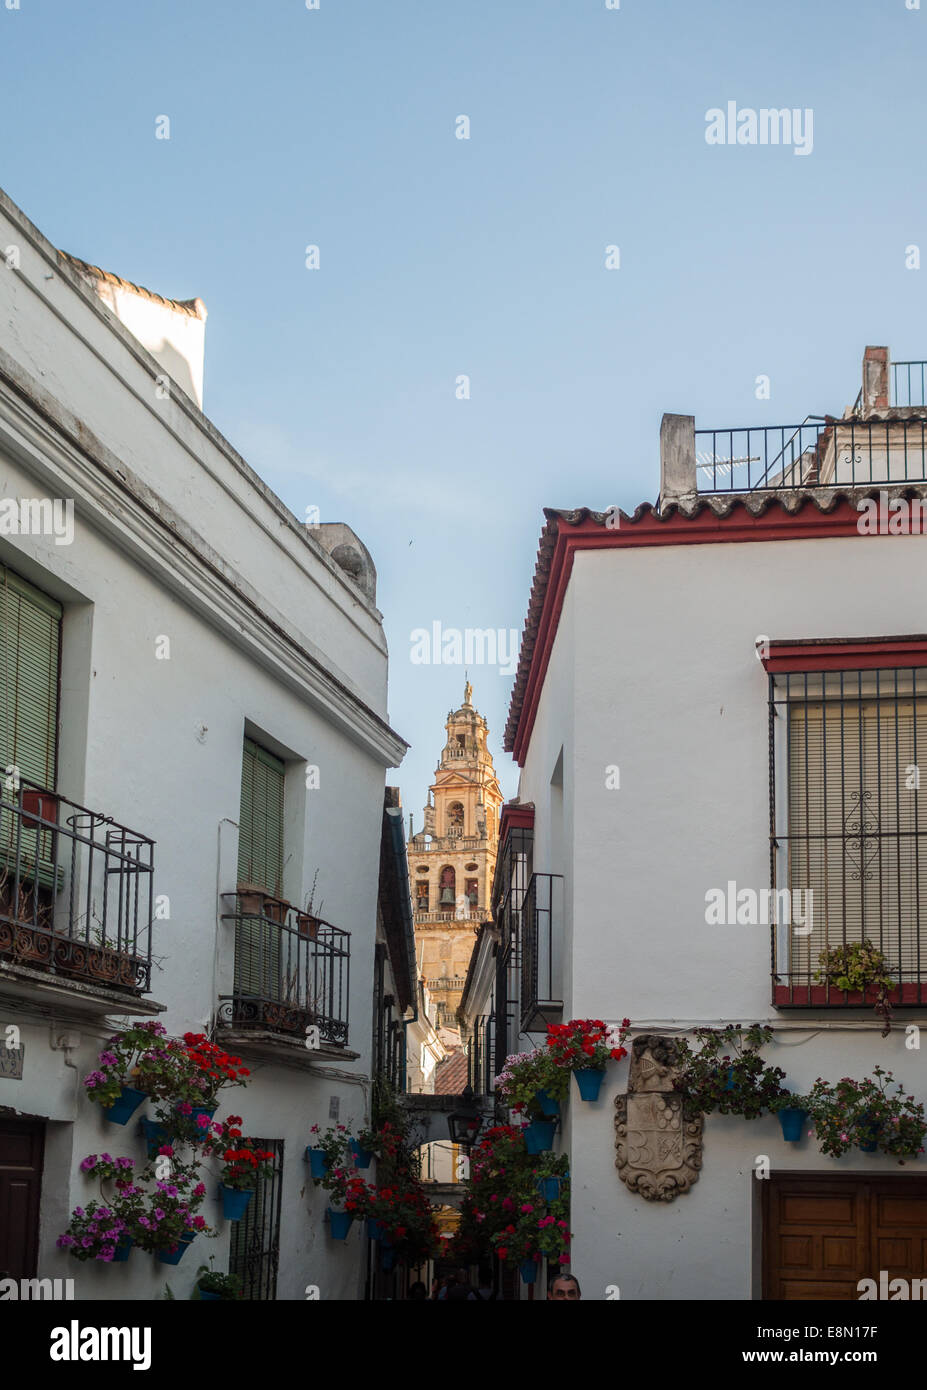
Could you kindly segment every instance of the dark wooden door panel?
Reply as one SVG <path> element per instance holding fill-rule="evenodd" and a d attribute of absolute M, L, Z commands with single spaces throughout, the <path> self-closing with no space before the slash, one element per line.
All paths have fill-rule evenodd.
<path fill-rule="evenodd" d="M 814 1176 L 769 1178 L 764 1194 L 764 1298 L 778 1300 L 859 1300 L 859 1281 L 867 1277 L 878 1281 L 882 1269 L 892 1278 L 920 1279 L 927 1273 L 927 1179 L 919 1177 Z"/>
<path fill-rule="evenodd" d="M 44 1138 L 44 1127 L 41 1123 L 0 1121 L 0 1277 L 27 1278 L 36 1275 L 40 1197 Z"/>

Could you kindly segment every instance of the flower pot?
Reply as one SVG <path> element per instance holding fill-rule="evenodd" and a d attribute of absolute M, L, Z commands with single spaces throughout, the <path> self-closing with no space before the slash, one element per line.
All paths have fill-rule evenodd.
<path fill-rule="evenodd" d="M 241 1220 L 254 1194 L 254 1189 L 237 1189 L 222 1184 L 219 1189 L 222 1202 L 222 1212 L 224 1219 L 231 1221 L 237 1221 Z"/>
<path fill-rule="evenodd" d="M 307 913 L 299 913 L 297 919 L 299 935 L 313 941 L 317 940 L 319 923 L 318 919 Z"/>
<path fill-rule="evenodd" d="M 123 1125 L 127 1123 L 134 1113 L 147 1097 L 145 1092 L 136 1089 L 128 1086 L 123 1086 L 120 1096 L 116 1100 L 105 1112 L 105 1118 L 111 1122 Z"/>
<path fill-rule="evenodd" d="M 360 1169 L 368 1169 L 374 1156 L 372 1152 L 362 1147 L 357 1140 L 352 1138 L 350 1141 L 350 1146 L 354 1159 L 356 1167 Z"/>
<path fill-rule="evenodd" d="M 189 1246 L 195 1238 L 195 1231 L 187 1230 L 174 1251 L 164 1250 L 157 1250 L 156 1255 L 157 1260 L 162 1263 L 172 1265 L 178 1264 Z"/>
<path fill-rule="evenodd" d="M 200 1300 L 207 1301 L 223 1301 L 220 1295 L 213 1292 L 205 1291 L 198 1286 L 197 1287 Z"/>
<path fill-rule="evenodd" d="M 368 1218 L 367 1223 L 367 1234 L 369 1239 L 376 1241 L 380 1241 L 384 1239 L 384 1229 L 381 1221 L 374 1218 Z"/>
<path fill-rule="evenodd" d="M 526 1151 L 529 1155 L 536 1155 L 549 1150 L 552 1148 L 556 1124 L 555 1120 L 537 1120 L 530 1123 L 523 1131 Z"/>
<path fill-rule="evenodd" d="M 561 1187 L 561 1178 L 556 1176 L 541 1178 L 538 1183 L 538 1188 L 542 1201 L 549 1205 L 559 1199 Z"/>
<path fill-rule="evenodd" d="M 239 911 L 241 915 L 252 916 L 260 916 L 262 912 L 265 892 L 254 884 L 239 885 L 238 896 Z"/>
<path fill-rule="evenodd" d="M 149 1158 L 155 1158 L 160 1147 L 170 1143 L 170 1136 L 167 1129 L 159 1123 L 147 1117 L 142 1117 L 140 1121 L 141 1131 L 145 1138 Z"/>
<path fill-rule="evenodd" d="M 526 1284 L 534 1284 L 537 1278 L 538 1266 L 536 1260 L 524 1260 L 519 1263 L 519 1271 L 522 1281 Z"/>
<path fill-rule="evenodd" d="M 784 1139 L 789 1142 L 798 1142 L 801 1138 L 805 1122 L 808 1117 L 808 1112 L 800 1108 L 794 1107 L 786 1107 L 777 1112 Z"/>
<path fill-rule="evenodd" d="M 113 1257 L 112 1262 L 124 1262 L 128 1260 L 134 1241 L 133 1237 L 128 1235 L 123 1235 L 117 1243 Z"/>
<path fill-rule="evenodd" d="M 727 1069 L 724 1087 L 725 1091 L 731 1091 L 735 1089 L 734 1076 L 734 1071 L 733 1066 Z"/>
<path fill-rule="evenodd" d="M 583 1101 L 593 1102 L 598 1100 L 601 1087 L 605 1074 L 605 1068 L 583 1068 L 572 1072 L 576 1081 Z"/>
<path fill-rule="evenodd" d="M 348 1234 L 353 1221 L 352 1213 L 337 1211 L 330 1207 L 328 1213 L 332 1238 L 338 1240 L 345 1240 Z"/>
<path fill-rule="evenodd" d="M 182 1122 L 190 1123 L 204 1139 L 209 1135 L 209 1123 L 203 1127 L 198 1124 L 198 1118 L 201 1114 L 207 1117 L 207 1122 L 211 1122 L 212 1118 L 216 1112 L 218 1106 L 206 1107 L 200 1104 L 192 1103 L 192 1109 L 190 1114 L 186 1115 L 181 1112 L 180 1106 L 184 1102 L 179 1102 L 175 1108 Z"/>
<path fill-rule="evenodd" d="M 311 1176 L 315 1179 L 321 1179 L 325 1177 L 328 1171 L 328 1157 L 324 1149 L 307 1146 L 305 1152 L 307 1160 L 310 1164 Z"/>
<path fill-rule="evenodd" d="M 549 1095 L 546 1090 L 542 1089 L 535 1093 L 534 1099 L 543 1116 L 548 1117 L 557 1117 L 560 1113 L 560 1102 Z"/>
<path fill-rule="evenodd" d="M 263 913 L 265 918 L 271 922 L 278 924 L 282 924 L 286 922 L 290 905 L 281 900 L 268 896 L 264 899 Z"/>
<path fill-rule="evenodd" d="M 385 1244 L 381 1246 L 380 1266 L 383 1271 L 388 1272 L 394 1267 L 396 1259 L 396 1253 L 394 1249 L 391 1245 Z"/>
<path fill-rule="evenodd" d="M 34 817 L 39 817 L 44 821 L 57 823 L 58 807 L 57 797 L 50 793 L 34 789 L 23 788 L 21 801 L 22 809 L 22 827 L 27 830 L 37 830 L 41 828 L 40 820 Z"/>
<path fill-rule="evenodd" d="M 871 1153 L 877 1151 L 878 1140 L 882 1127 L 878 1121 L 873 1120 L 869 1113 L 861 1114 L 857 1129 L 857 1146 L 862 1152 Z"/>

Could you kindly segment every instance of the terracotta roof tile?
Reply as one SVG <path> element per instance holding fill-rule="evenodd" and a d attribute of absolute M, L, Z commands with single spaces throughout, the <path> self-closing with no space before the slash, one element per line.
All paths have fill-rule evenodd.
<path fill-rule="evenodd" d="M 62 261 L 84 277 L 109 283 L 165 306 L 175 311 L 185 313 L 193 317 L 204 319 L 207 311 L 201 299 L 197 298 L 191 300 L 179 301 L 167 298 L 82 260 L 59 249 L 58 254 Z"/>
<path fill-rule="evenodd" d="M 461 1049 L 454 1053 L 445 1061 L 439 1064 L 435 1070 L 435 1094 L 442 1095 L 461 1095 L 468 1082 L 468 1059 L 466 1053 Z"/>

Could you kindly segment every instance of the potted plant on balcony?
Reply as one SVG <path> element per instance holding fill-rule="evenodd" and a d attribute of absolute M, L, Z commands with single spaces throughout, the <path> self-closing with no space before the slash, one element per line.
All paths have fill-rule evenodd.
<path fill-rule="evenodd" d="M 210 1256 L 209 1265 L 201 1265 L 198 1270 L 192 1299 L 204 1301 L 239 1301 L 242 1297 L 242 1281 L 239 1275 L 215 1271 L 212 1267 L 215 1256 Z"/>
<path fill-rule="evenodd" d="M 494 1084 L 496 1097 L 505 1106 L 530 1120 L 549 1119 L 560 1114 L 560 1106 L 568 1094 L 570 1072 L 558 1063 L 552 1051 L 545 1048 L 514 1054 L 508 1057 Z"/>
<path fill-rule="evenodd" d="M 623 1019 L 615 1039 L 615 1030 L 611 1029 L 601 1020 L 570 1020 L 566 1024 L 548 1026 L 546 1045 L 557 1066 L 573 1072 L 582 1099 L 591 1103 L 597 1100 L 609 1061 L 620 1060 L 627 1055 L 627 1049 L 622 1045 L 630 1031 L 630 1020 Z"/>
<path fill-rule="evenodd" d="M 782 1082 L 786 1074 L 779 1068 L 765 1065 L 759 1050 L 772 1039 L 772 1029 L 757 1024 L 744 1029 L 739 1025 L 729 1025 L 722 1029 L 701 1028 L 694 1031 L 700 1047 L 695 1052 L 684 1039 L 680 1044 L 680 1070 L 674 1082 L 675 1088 L 683 1093 L 685 1113 L 690 1117 L 710 1113 L 735 1114 L 749 1119 L 756 1118 L 768 1110 L 785 1092 Z"/>
<path fill-rule="evenodd" d="M 140 1208 L 143 1194 L 133 1181 L 134 1160 L 124 1156 L 114 1157 L 106 1153 L 100 1155 L 88 1155 L 80 1164 L 81 1171 L 88 1177 L 96 1179 L 100 1183 L 101 1202 L 92 1201 L 85 1207 L 74 1207 L 68 1229 L 57 1238 L 57 1246 L 82 1261 L 91 1259 L 108 1263 L 127 1261 L 133 1244 L 132 1222 Z M 104 1191 L 104 1183 L 112 1183 L 112 1189 L 109 1195 Z"/>
<path fill-rule="evenodd" d="M 325 1179 L 329 1171 L 345 1165 L 350 1146 L 350 1138 L 346 1126 L 339 1123 L 322 1131 L 317 1123 L 311 1126 L 310 1132 L 313 1136 L 313 1143 L 306 1148 L 306 1156 L 310 1164 L 312 1179 L 316 1185 L 324 1185 Z"/>
<path fill-rule="evenodd" d="M 859 1002 L 871 1002 L 874 996 L 875 1013 L 883 1019 L 883 1038 L 891 1032 L 892 1010 L 888 995 L 897 985 L 894 973 L 882 951 L 867 939 L 861 942 L 848 943 L 819 953 L 819 968 L 814 977 L 817 982 L 824 982 L 850 994 L 859 994 Z"/>

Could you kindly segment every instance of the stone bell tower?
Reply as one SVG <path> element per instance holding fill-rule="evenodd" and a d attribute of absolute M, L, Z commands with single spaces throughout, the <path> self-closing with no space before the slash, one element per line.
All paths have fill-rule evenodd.
<path fill-rule="evenodd" d="M 467 680 L 462 707 L 447 714 L 445 742 L 424 811 L 424 828 L 409 841 L 409 866 L 419 970 L 435 1003 L 437 1025 L 454 1028 L 478 923 L 491 918 L 490 897 L 498 843 L 499 813 L 503 799 L 487 744 L 488 725 L 472 704 L 472 685 Z"/>

